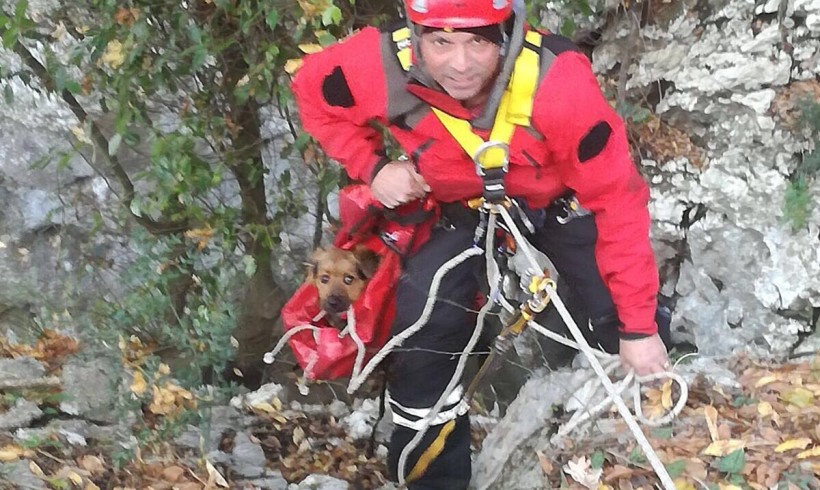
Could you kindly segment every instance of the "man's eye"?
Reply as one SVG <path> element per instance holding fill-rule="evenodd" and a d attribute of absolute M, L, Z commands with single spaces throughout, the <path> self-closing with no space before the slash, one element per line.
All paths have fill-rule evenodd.
<path fill-rule="evenodd" d="M 352 284 L 355 278 L 354 277 L 350 275 L 346 275 L 344 278 L 344 282 L 347 286 L 348 285 Z"/>
<path fill-rule="evenodd" d="M 330 278 L 330 276 L 328 275 L 323 275 L 320 277 L 320 281 L 322 284 L 326 284 L 329 282 Z"/>

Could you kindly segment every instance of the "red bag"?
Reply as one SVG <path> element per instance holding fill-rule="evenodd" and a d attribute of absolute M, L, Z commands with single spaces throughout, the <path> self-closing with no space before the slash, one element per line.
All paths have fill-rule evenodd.
<path fill-rule="evenodd" d="M 328 380 L 352 375 L 358 355 L 362 366 L 386 343 L 395 313 L 395 290 L 401 271 L 401 257 L 415 250 L 428 239 L 433 226 L 438 219 L 439 211 L 431 197 L 426 201 L 404 205 L 396 211 L 386 210 L 373 198 L 368 187 L 364 185 L 354 185 L 341 190 L 339 197 L 341 227 L 334 241 L 334 246 L 349 250 L 362 243 L 380 257 L 378 268 L 361 295 L 352 305 L 355 334 L 361 342 L 363 352 L 350 333 L 343 335 L 341 331 L 316 318 L 321 314 L 317 288 L 311 283 L 302 284 L 282 309 L 281 316 L 286 333 L 301 327 L 309 327 L 293 333 L 288 342 L 307 378 Z"/>

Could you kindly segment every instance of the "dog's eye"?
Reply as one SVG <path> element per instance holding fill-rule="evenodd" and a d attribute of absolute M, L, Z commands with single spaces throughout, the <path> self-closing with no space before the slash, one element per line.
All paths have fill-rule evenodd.
<path fill-rule="evenodd" d="M 330 276 L 328 275 L 322 275 L 320 278 L 320 282 L 323 284 L 327 284 L 330 280 Z"/>
<path fill-rule="evenodd" d="M 344 283 L 347 285 L 348 285 L 352 284 L 355 279 L 352 275 L 345 275 L 344 279 Z"/>

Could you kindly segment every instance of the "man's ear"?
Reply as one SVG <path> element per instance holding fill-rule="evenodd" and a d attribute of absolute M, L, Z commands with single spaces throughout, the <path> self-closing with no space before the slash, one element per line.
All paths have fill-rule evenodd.
<path fill-rule="evenodd" d="M 352 250 L 357 261 L 357 266 L 358 272 L 363 279 L 371 279 L 375 273 L 378 267 L 380 258 L 375 252 L 363 245 L 358 245 Z"/>

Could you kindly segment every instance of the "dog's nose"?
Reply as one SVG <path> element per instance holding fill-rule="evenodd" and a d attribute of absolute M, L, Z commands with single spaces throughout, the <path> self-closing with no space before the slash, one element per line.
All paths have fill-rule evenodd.
<path fill-rule="evenodd" d="M 349 305 L 347 300 L 343 296 L 337 295 L 331 295 L 326 299 L 325 309 L 331 312 L 335 313 L 339 313 L 347 310 Z"/>

